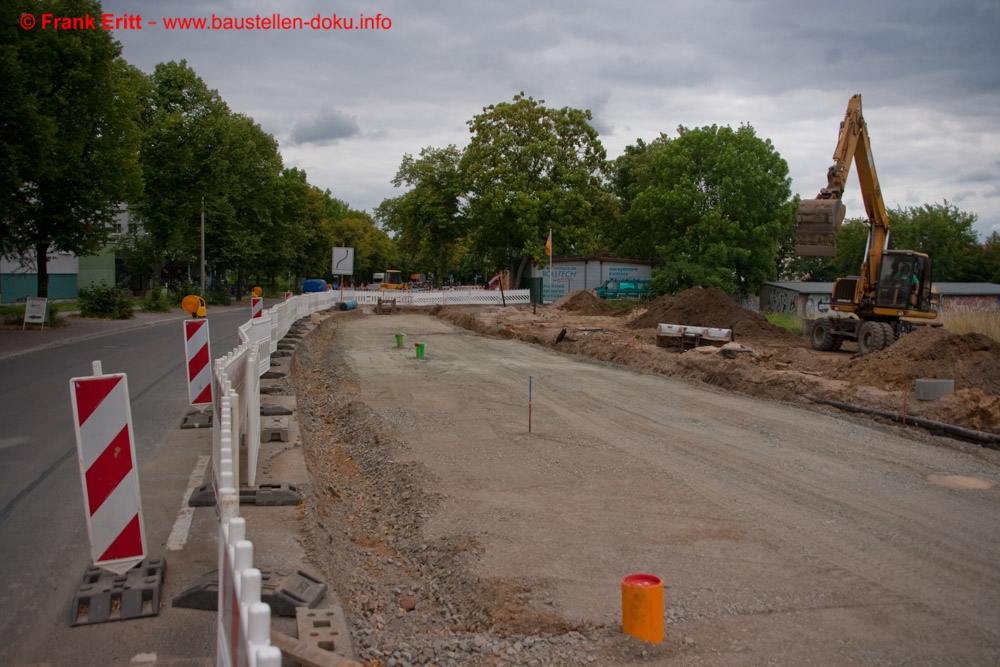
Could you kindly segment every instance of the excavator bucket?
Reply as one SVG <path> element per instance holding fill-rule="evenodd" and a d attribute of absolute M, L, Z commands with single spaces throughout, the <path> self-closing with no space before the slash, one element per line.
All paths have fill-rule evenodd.
<path fill-rule="evenodd" d="M 836 198 L 818 198 L 800 201 L 796 226 L 796 254 L 807 256 L 832 257 L 836 255 L 836 243 L 837 233 L 845 217 L 846 210 L 841 200 Z"/>

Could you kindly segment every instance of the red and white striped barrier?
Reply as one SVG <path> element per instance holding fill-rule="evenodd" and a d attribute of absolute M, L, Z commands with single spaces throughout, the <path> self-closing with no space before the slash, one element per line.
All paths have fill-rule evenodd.
<path fill-rule="evenodd" d="M 213 403 L 212 370 L 209 340 L 209 324 L 207 320 L 187 320 L 183 321 L 184 330 L 189 402 L 193 406 L 209 405 Z"/>
<path fill-rule="evenodd" d="M 70 388 L 78 455 L 93 563 L 120 576 L 144 559 L 146 550 L 127 378 L 125 374 L 102 375 L 99 360 L 93 363 L 94 376 L 70 379 Z"/>
<path fill-rule="evenodd" d="M 290 291 L 286 291 L 284 294 L 284 300 L 288 301 L 287 300 L 292 297 L 292 292 Z"/>
<path fill-rule="evenodd" d="M 263 297 L 251 297 L 251 319 L 258 318 L 262 316 L 263 312 Z"/>

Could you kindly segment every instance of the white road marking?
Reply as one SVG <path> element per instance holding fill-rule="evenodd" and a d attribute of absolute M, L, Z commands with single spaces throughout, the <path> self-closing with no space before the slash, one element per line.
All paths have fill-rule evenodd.
<path fill-rule="evenodd" d="M 197 461 L 194 469 L 189 479 L 189 483 L 182 500 L 182 506 L 166 544 L 166 550 L 171 551 L 180 551 L 186 543 L 195 508 L 189 506 L 189 501 L 194 489 L 200 486 L 210 460 L 210 456 L 200 456 Z"/>

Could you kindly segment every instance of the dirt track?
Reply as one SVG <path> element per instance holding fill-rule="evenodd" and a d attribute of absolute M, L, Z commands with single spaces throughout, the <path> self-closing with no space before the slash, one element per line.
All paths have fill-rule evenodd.
<path fill-rule="evenodd" d="M 907 433 L 901 429 L 740 395 L 555 352 L 544 347 L 478 335 L 426 315 L 332 317 L 299 349 L 295 372 L 306 450 L 314 481 L 304 539 L 344 602 L 360 655 L 372 665 L 613 664 L 994 664 L 1000 655 L 1000 473 L 996 453 Z M 621 635 L 619 581 L 632 572 L 652 572 L 666 579 L 667 640 L 655 647 Z M 527 433 L 528 376 L 533 378 L 533 429 Z M 412 342 L 426 342 L 426 360 L 416 360 Z M 394 348 L 393 333 L 406 332 L 407 348 Z"/>

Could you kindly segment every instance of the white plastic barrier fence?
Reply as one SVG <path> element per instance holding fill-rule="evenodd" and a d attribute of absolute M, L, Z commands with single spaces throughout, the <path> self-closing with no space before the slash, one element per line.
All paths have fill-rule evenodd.
<path fill-rule="evenodd" d="M 217 626 L 217 665 L 221 667 L 280 667 L 282 662 L 281 650 L 270 644 L 271 613 L 269 605 L 261 601 L 261 572 L 253 566 L 253 545 L 246 537 L 245 520 L 238 516 L 239 500 L 234 473 L 232 416 L 234 393 L 229 390 L 221 400 L 220 439 L 220 486 L 217 490 L 219 513 L 219 547 L 218 570 L 219 574 Z"/>
<path fill-rule="evenodd" d="M 502 296 L 499 290 L 422 290 L 418 291 L 396 290 L 377 291 L 346 289 L 330 293 L 336 295 L 335 303 L 352 300 L 364 305 L 376 305 L 379 299 L 396 300 L 397 306 L 469 305 L 522 305 L 530 303 L 530 290 L 514 290 L 504 291 Z"/>

